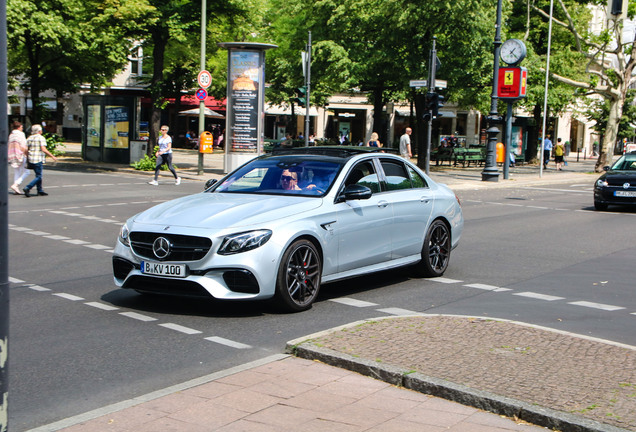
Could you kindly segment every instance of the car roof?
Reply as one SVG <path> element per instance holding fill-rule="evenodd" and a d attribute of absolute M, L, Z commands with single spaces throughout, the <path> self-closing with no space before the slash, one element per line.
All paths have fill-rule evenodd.
<path fill-rule="evenodd" d="M 388 148 L 384 148 L 360 146 L 312 146 L 310 147 L 303 147 L 283 148 L 279 147 L 272 150 L 272 155 L 314 155 L 325 156 L 344 159 L 348 159 L 356 155 L 362 154 L 379 153 L 391 153 L 398 154 L 397 150 Z"/>

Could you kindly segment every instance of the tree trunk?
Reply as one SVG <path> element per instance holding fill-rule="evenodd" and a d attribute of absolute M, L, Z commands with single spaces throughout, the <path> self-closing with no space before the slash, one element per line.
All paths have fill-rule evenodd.
<path fill-rule="evenodd" d="M 599 154 L 595 168 L 595 172 L 603 172 L 603 167 L 611 165 L 614 153 L 614 147 L 616 142 L 620 120 L 622 113 L 624 97 L 622 98 L 611 98 L 610 103 L 609 116 L 606 129 L 602 141 L 602 148 Z"/>
<path fill-rule="evenodd" d="M 389 140 L 386 132 L 386 128 L 383 126 L 384 122 L 384 118 L 383 109 L 384 105 L 383 94 L 384 88 L 383 84 L 378 84 L 378 86 L 373 89 L 373 97 L 374 107 L 373 120 L 372 131 L 378 133 L 380 142 L 384 143 L 388 145 Z M 361 138 L 366 142 L 367 137 L 365 136 Z"/>
<path fill-rule="evenodd" d="M 152 34 L 154 43 L 153 52 L 153 74 L 150 86 L 152 110 L 151 110 L 149 142 L 147 153 L 151 157 L 154 153 L 154 146 L 157 145 L 158 134 L 161 124 L 161 109 L 160 102 L 162 98 L 161 86 L 163 79 L 164 64 L 165 50 L 168 38 L 167 29 L 164 32 L 160 29 Z"/>

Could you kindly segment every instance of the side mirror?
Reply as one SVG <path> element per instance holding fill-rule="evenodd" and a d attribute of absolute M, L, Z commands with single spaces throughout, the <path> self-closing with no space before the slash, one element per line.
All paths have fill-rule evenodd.
<path fill-rule="evenodd" d="M 603 169 L 604 171 L 608 171 L 610 170 L 610 166 L 604 166 Z"/>
<path fill-rule="evenodd" d="M 358 184 L 354 184 L 346 187 L 341 195 L 341 201 L 358 200 L 364 200 L 368 199 L 372 196 L 372 192 L 370 188 Z"/>
<path fill-rule="evenodd" d="M 205 183 L 204 187 L 204 191 L 207 190 L 217 183 L 218 180 L 216 179 L 208 179 Z"/>

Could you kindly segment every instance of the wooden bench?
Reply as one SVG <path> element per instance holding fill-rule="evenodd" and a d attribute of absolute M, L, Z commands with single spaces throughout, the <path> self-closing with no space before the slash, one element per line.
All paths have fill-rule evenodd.
<path fill-rule="evenodd" d="M 479 166 L 485 163 L 486 157 L 485 153 L 485 149 L 481 148 L 455 148 L 455 166 L 457 163 L 461 163 L 462 167 L 466 167 L 466 163 L 470 166 L 471 163 L 479 164 Z"/>

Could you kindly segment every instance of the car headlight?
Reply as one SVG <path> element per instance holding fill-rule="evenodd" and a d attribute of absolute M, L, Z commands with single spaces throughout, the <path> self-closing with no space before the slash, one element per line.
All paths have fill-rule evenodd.
<path fill-rule="evenodd" d="M 596 186 L 599 187 L 606 187 L 608 186 L 608 182 L 604 179 L 598 179 L 596 183 Z"/>
<path fill-rule="evenodd" d="M 218 251 L 219 255 L 228 255 L 240 253 L 255 249 L 266 243 L 272 237 L 272 231 L 268 230 L 258 230 L 235 234 L 225 237 Z"/>
<path fill-rule="evenodd" d="M 127 228 L 127 224 L 124 224 L 121 229 L 119 235 L 118 240 L 124 245 L 128 247 L 130 246 L 129 236 L 130 232 L 128 226 Z"/>

